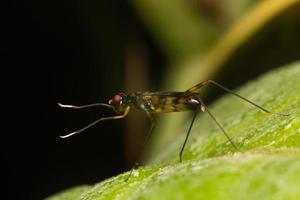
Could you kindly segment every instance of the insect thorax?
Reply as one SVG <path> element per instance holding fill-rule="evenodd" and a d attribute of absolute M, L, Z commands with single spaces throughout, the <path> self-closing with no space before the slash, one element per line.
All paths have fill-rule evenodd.
<path fill-rule="evenodd" d="M 143 92 L 136 92 L 129 94 L 124 98 L 124 102 L 122 103 L 128 105 L 133 106 L 141 110 L 148 110 L 147 107 L 147 103 L 143 100 L 142 96 Z"/>

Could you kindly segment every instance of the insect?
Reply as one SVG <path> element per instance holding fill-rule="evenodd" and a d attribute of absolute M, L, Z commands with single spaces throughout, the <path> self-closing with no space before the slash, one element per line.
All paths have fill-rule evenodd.
<path fill-rule="evenodd" d="M 225 130 L 217 120 L 199 96 L 199 91 L 204 85 L 211 84 L 249 103 L 267 113 L 272 114 L 287 116 L 287 114 L 277 113 L 272 112 L 255 103 L 212 80 L 206 80 L 183 92 L 135 92 L 128 94 L 120 93 L 112 97 L 108 104 L 102 103 L 98 103 L 81 106 L 67 105 L 59 103 L 58 105 L 65 108 L 80 109 L 89 108 L 87 107 L 103 106 L 107 107 L 115 111 L 117 115 L 101 118 L 95 121 L 79 130 L 63 136 L 59 136 L 62 138 L 66 138 L 80 133 L 102 121 L 125 118 L 129 112 L 131 107 L 135 107 L 145 112 L 151 122 L 151 126 L 147 138 L 149 138 L 155 125 L 155 121 L 153 115 L 158 113 L 175 112 L 192 111 L 194 112 L 192 120 L 179 154 L 180 161 L 182 161 L 182 156 L 196 117 L 199 112 L 207 112 L 212 119 L 220 129 L 235 149 L 238 149 Z"/>

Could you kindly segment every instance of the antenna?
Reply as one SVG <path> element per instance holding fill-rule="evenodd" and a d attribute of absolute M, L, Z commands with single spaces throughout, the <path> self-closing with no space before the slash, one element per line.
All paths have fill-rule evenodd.
<path fill-rule="evenodd" d="M 91 104 L 80 106 L 70 105 L 66 104 L 58 103 L 59 106 L 63 108 L 67 108 L 78 109 L 83 109 L 91 107 L 103 106 L 109 108 L 113 109 L 115 112 L 115 108 L 112 106 L 108 104 L 102 103 L 97 103 Z"/>

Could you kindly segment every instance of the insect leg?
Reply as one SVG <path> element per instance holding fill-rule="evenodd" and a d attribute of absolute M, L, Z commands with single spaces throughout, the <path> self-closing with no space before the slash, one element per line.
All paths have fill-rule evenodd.
<path fill-rule="evenodd" d="M 188 139 L 189 137 L 190 132 L 196 117 L 199 111 L 197 111 L 199 110 L 195 111 L 193 116 L 192 121 L 190 125 L 186 136 L 183 144 L 179 155 L 180 159 L 180 162 L 182 162 L 182 155 Z"/>
<path fill-rule="evenodd" d="M 149 140 L 150 140 L 150 138 L 152 135 L 153 130 L 156 124 L 155 120 L 152 115 L 148 112 L 146 112 L 147 117 L 150 119 L 150 124 L 151 122 L 150 128 L 147 134 L 145 142 L 145 145 L 147 145 Z"/>
<path fill-rule="evenodd" d="M 199 102 L 200 101 L 202 108 L 203 106 L 202 111 L 203 111 L 208 113 L 210 117 L 211 117 L 216 124 L 221 130 L 227 138 L 228 140 L 236 150 L 238 150 L 237 146 L 234 143 L 225 130 L 221 125 L 210 111 L 206 105 L 204 103 L 201 98 L 198 98 Z"/>
<path fill-rule="evenodd" d="M 111 120 L 120 119 L 126 117 L 129 112 L 130 108 L 129 105 L 127 108 L 126 106 L 124 113 L 120 115 L 108 117 L 101 118 L 93 122 L 77 131 L 71 133 L 66 135 L 60 136 L 60 138 L 66 138 L 82 132 L 89 128 L 102 121 Z"/>
<path fill-rule="evenodd" d="M 145 148 L 147 145 L 152 135 L 152 133 L 156 123 L 155 124 L 155 119 L 153 117 L 150 113 L 146 111 L 146 114 L 149 119 L 150 119 L 151 125 L 147 135 L 143 146 L 141 147 L 143 148 L 142 153 L 145 149 Z M 140 163 L 136 161 L 134 164 L 134 166 L 132 167 L 128 176 L 125 180 L 126 181 L 128 181 L 130 177 L 131 177 L 134 170 L 136 168 L 140 166 Z M 138 160 L 137 158 L 136 160 Z"/>
<path fill-rule="evenodd" d="M 139 167 L 141 165 L 137 162 L 135 162 L 133 167 L 131 169 L 129 174 L 126 178 L 126 179 L 123 180 L 126 182 L 129 180 L 133 173 L 134 169 Z"/>
<path fill-rule="evenodd" d="M 208 84 L 212 84 L 229 93 L 236 96 L 258 108 L 263 111 L 270 114 L 282 115 L 283 116 L 288 116 L 288 114 L 276 113 L 270 111 L 257 104 L 242 96 L 225 87 L 218 83 L 212 80 L 206 80 L 194 86 L 186 91 L 184 92 L 191 93 L 195 92 L 197 91 L 204 86 Z"/>

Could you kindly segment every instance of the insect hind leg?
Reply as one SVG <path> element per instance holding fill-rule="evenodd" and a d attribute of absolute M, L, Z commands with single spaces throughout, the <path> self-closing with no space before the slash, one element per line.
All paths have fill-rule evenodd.
<path fill-rule="evenodd" d="M 218 121 L 216 118 L 210 111 L 206 105 L 201 98 L 198 98 L 198 99 L 201 104 L 201 109 L 203 112 L 207 112 L 212 119 L 219 128 L 223 133 L 231 144 L 237 151 L 238 149 L 238 148 L 232 140 L 230 136 L 227 133 L 223 127 Z"/>
<path fill-rule="evenodd" d="M 289 114 L 280 113 L 272 112 L 263 107 L 248 99 L 242 96 L 227 88 L 216 82 L 212 80 L 208 80 L 201 82 L 189 89 L 184 92 L 189 93 L 195 93 L 201 89 L 203 87 L 209 84 L 211 84 L 233 95 L 243 100 L 244 101 L 249 103 L 266 113 L 282 116 L 289 116 Z"/>
<path fill-rule="evenodd" d="M 183 144 L 179 155 L 180 161 L 181 163 L 182 161 L 182 155 L 184 150 L 189 137 L 190 133 L 196 117 L 199 111 L 197 110 L 195 111 L 194 112 L 194 113 L 191 124 L 190 125 L 187 133 Z"/>

